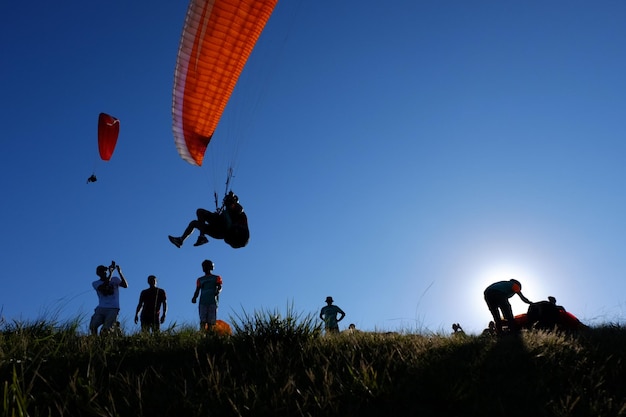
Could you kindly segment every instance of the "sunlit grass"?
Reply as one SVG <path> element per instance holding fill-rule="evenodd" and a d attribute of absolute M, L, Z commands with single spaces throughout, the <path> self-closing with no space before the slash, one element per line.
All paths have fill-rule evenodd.
<path fill-rule="evenodd" d="M 200 332 L 193 326 L 175 325 L 155 335 L 141 333 L 103 337 L 79 334 L 79 321 L 64 323 L 43 320 L 0 323 L 0 376 L 2 384 L 2 413 L 7 416 L 379 416 L 385 415 L 468 416 L 617 416 L 626 414 L 626 390 L 622 382 L 625 368 L 622 351 L 626 341 L 626 330 L 617 325 L 608 325 L 573 334 L 534 331 L 502 338 L 411 333 L 387 333 L 357 332 L 325 336 L 314 316 L 297 312 L 291 305 L 285 311 L 273 310 L 240 313 L 231 318 L 232 337 Z"/>

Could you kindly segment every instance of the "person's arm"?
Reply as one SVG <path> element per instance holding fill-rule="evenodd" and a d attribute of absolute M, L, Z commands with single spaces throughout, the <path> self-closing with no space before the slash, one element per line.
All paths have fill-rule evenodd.
<path fill-rule="evenodd" d="M 134 319 L 135 324 L 139 323 L 138 322 L 138 317 L 139 313 L 141 310 L 143 303 L 141 295 L 140 294 L 139 302 L 136 308 L 136 313 Z"/>
<path fill-rule="evenodd" d="M 195 304 L 198 296 L 200 292 L 200 283 L 198 278 L 196 285 L 196 288 L 191 302 Z"/>
<path fill-rule="evenodd" d="M 345 316 L 345 312 L 343 310 L 339 309 L 340 317 L 337 321 L 338 322 L 342 320 Z"/>
<path fill-rule="evenodd" d="M 321 320 L 324 320 L 324 313 L 323 315 L 324 310 L 323 308 L 320 312 L 319 317 Z"/>
<path fill-rule="evenodd" d="M 166 317 L 167 307 L 167 302 L 168 301 L 164 300 L 162 306 L 163 304 L 163 311 L 162 316 L 160 322 L 162 325 L 164 322 Z"/>
<path fill-rule="evenodd" d="M 124 288 L 128 288 L 128 284 L 123 274 L 119 265 L 116 265 L 116 268 L 120 276 L 121 281 L 120 286 Z"/>
<path fill-rule="evenodd" d="M 525 297 L 521 292 L 521 291 L 517 293 L 521 300 L 526 303 L 528 304 L 532 304 L 532 302 Z"/>

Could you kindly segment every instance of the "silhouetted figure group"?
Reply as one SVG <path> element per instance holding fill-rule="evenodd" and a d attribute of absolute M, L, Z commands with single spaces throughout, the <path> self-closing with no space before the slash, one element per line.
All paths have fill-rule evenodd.
<path fill-rule="evenodd" d="M 121 331 L 117 318 L 120 310 L 119 288 L 128 288 L 128 283 L 119 266 L 113 261 L 109 267 L 101 265 L 95 269 L 99 279 L 91 284 L 97 293 L 99 302 L 90 321 L 89 327 L 91 335 L 97 335 L 100 327 L 100 334 L 112 334 Z M 201 330 L 210 330 L 216 325 L 219 296 L 222 289 L 222 280 L 221 276 L 213 274 L 214 264 L 211 260 L 203 260 L 202 265 L 203 275 L 196 279 L 195 290 L 191 302 L 198 305 L 198 312 Z M 141 322 L 141 331 L 156 333 L 160 331 L 160 325 L 164 323 L 167 312 L 167 296 L 165 290 L 157 287 L 157 278 L 153 275 L 149 275 L 147 280 L 149 287 L 141 292 L 135 312 L 134 323 Z M 112 276 L 115 269 L 120 276 Z"/>
<path fill-rule="evenodd" d="M 518 333 L 522 328 L 550 330 L 554 329 L 571 330 L 581 329 L 587 327 L 574 316 L 567 312 L 563 306 L 557 305 L 555 297 L 549 296 L 547 301 L 531 302 L 521 292 L 521 283 L 514 279 L 507 281 L 500 281 L 490 285 L 484 292 L 485 300 L 493 318 L 488 329 L 483 330 L 483 335 L 501 335 L 505 333 Z M 511 305 L 508 300 L 516 293 L 523 302 L 530 304 L 527 313 L 513 316 Z"/>

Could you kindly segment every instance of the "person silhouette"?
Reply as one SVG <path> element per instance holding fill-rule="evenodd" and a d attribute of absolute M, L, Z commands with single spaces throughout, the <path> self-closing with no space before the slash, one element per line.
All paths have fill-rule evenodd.
<path fill-rule="evenodd" d="M 211 260 L 204 260 L 202 263 L 202 269 L 205 274 L 196 280 L 196 288 L 191 302 L 195 304 L 199 296 L 199 302 L 198 309 L 200 321 L 200 326 L 201 330 L 209 330 L 215 325 L 217 317 L 217 310 L 219 302 L 219 295 L 222 289 L 222 280 L 221 276 L 213 274 L 214 264 Z"/>
<path fill-rule="evenodd" d="M 333 304 L 334 301 L 332 297 L 328 296 L 325 301 L 328 304 L 321 309 L 319 317 L 323 320 L 325 325 L 325 329 L 327 333 L 339 333 L 339 328 L 338 324 L 345 316 L 345 312 L 339 307 Z M 339 318 L 336 316 L 339 315 Z"/>
<path fill-rule="evenodd" d="M 497 334 L 501 334 L 503 330 L 503 321 L 500 315 L 500 310 L 506 321 L 509 331 L 515 332 L 519 330 L 515 322 L 511 306 L 508 299 L 517 294 L 524 303 L 533 304 L 521 292 L 522 287 L 520 282 L 514 279 L 508 281 L 499 281 L 488 286 L 484 292 L 484 297 L 487 305 L 493 317 Z"/>
<path fill-rule="evenodd" d="M 134 319 L 136 325 L 140 318 L 142 332 L 154 332 L 160 331 L 160 324 L 164 323 L 167 311 L 167 301 L 166 292 L 162 289 L 157 287 L 157 277 L 151 274 L 147 279 L 150 288 L 141 291 Z M 160 310 L 163 306 L 163 312 L 160 317 Z"/>

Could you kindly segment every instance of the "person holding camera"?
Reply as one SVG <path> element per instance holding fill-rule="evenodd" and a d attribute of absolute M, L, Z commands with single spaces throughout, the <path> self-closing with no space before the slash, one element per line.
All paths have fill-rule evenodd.
<path fill-rule="evenodd" d="M 113 260 L 110 266 L 99 265 L 96 270 L 96 274 L 100 278 L 91 284 L 96 291 L 99 300 L 98 305 L 95 309 L 90 322 L 89 328 L 92 335 L 98 335 L 98 327 L 102 326 L 101 333 L 107 332 L 111 330 L 116 322 L 119 312 L 119 287 L 128 288 L 128 284 L 119 266 Z M 120 277 L 111 275 L 116 269 Z"/>

